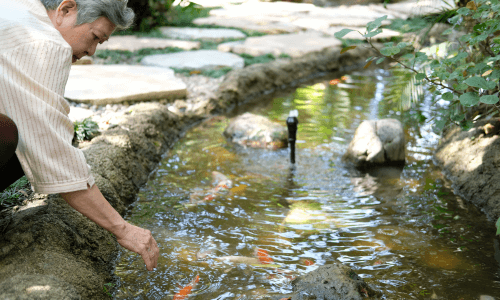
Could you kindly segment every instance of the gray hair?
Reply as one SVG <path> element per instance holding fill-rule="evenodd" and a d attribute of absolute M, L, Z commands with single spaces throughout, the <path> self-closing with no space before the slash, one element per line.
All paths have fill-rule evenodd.
<path fill-rule="evenodd" d="M 78 11 L 76 25 L 80 25 L 86 23 L 91 23 L 103 16 L 109 19 L 115 25 L 117 30 L 124 30 L 130 27 L 133 23 L 135 15 L 132 9 L 127 7 L 128 0 L 75 0 Z M 62 2 L 64 0 L 41 0 L 47 11 L 48 10 L 56 10 Z"/>

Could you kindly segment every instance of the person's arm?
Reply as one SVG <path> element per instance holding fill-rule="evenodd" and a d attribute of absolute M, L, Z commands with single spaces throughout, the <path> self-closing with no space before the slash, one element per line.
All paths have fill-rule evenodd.
<path fill-rule="evenodd" d="M 90 189 L 60 194 L 65 201 L 72 207 L 103 228 L 114 234 L 117 238 L 118 243 L 125 248 L 141 255 L 145 263 L 148 270 L 152 270 L 156 268 L 159 255 L 159 249 L 155 240 L 152 236 L 150 231 L 138 227 L 130 224 L 124 220 L 121 216 L 109 203 L 104 197 L 95 184 Z"/>

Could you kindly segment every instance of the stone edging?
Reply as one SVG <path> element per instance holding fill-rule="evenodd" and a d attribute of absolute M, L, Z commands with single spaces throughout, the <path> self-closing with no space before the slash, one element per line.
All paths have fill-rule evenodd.
<path fill-rule="evenodd" d="M 476 123 L 474 128 L 468 131 L 463 131 L 459 128 L 454 128 L 443 135 L 437 148 L 434 155 L 434 161 L 443 171 L 447 178 L 451 180 L 454 193 L 458 195 L 479 208 L 487 217 L 490 222 L 495 222 L 500 216 L 500 174 L 497 169 L 500 165 L 500 157 L 499 153 L 500 145 L 500 136 L 497 134 L 500 127 L 500 121 L 494 121 L 494 132 L 486 135 L 482 127 L 490 121 L 481 121 Z"/>
<path fill-rule="evenodd" d="M 358 68 L 364 64 L 364 58 L 369 55 L 369 49 L 359 47 L 341 55 L 336 48 L 328 49 L 299 58 L 255 65 L 229 73 L 216 94 L 203 102 L 202 114 L 181 113 L 159 103 L 143 103 L 132 106 L 134 113 L 122 117 L 118 126 L 108 130 L 82 148 L 101 192 L 122 216 L 128 205 L 134 201 L 140 186 L 146 183 L 149 175 L 157 165 L 164 153 L 168 151 L 187 129 L 210 115 L 228 113 L 238 106 L 247 103 L 261 95 L 291 86 L 328 72 L 341 71 Z M 110 299 L 103 291 L 103 284 L 114 281 L 113 273 L 119 246 L 110 234 L 71 208 L 57 195 L 46 195 L 13 213 L 12 220 L 0 239 L 0 298 L 28 299 L 36 295 L 40 299 Z M 51 287 L 40 290 L 29 290 L 31 286 Z"/>

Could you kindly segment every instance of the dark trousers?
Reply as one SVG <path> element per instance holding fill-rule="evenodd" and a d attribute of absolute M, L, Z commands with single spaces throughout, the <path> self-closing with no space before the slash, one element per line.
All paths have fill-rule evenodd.
<path fill-rule="evenodd" d="M 0 113 L 0 192 L 23 176 L 24 174 L 19 161 L 15 153 L 18 142 L 18 131 L 16 126 L 12 119 Z"/>

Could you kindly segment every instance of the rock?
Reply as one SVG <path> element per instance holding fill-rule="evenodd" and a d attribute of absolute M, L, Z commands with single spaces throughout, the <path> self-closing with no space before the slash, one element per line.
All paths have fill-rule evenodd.
<path fill-rule="evenodd" d="M 51 276 L 27 275 L 16 275 L 0 283 L 0 299 L 16 299 L 20 300 L 24 299 L 29 300 L 27 299 L 51 300 L 82 299 L 73 286 L 55 277 Z"/>
<path fill-rule="evenodd" d="M 423 16 L 442 12 L 443 10 L 447 10 L 452 9 L 456 7 L 455 3 L 453 0 L 450 5 L 447 1 L 421 0 L 411 0 L 388 4 L 385 6 L 389 13 L 394 12 L 405 14 L 409 17 Z"/>
<path fill-rule="evenodd" d="M 290 300 L 311 300 L 315 299 L 330 300 L 360 300 L 370 297 L 370 299 L 379 298 L 383 295 L 381 292 L 372 288 L 350 268 L 336 261 L 334 264 L 322 266 L 311 272 L 299 277 L 292 282 L 293 288 L 293 295 Z"/>
<path fill-rule="evenodd" d="M 141 61 L 141 64 L 151 66 L 163 67 L 167 68 L 169 67 L 183 69 L 183 68 L 194 69 L 205 69 L 221 67 L 242 68 L 244 67 L 244 59 L 238 55 L 222 52 L 215 50 L 200 50 L 196 51 L 182 52 L 177 53 L 153 55 L 144 57 Z"/>
<path fill-rule="evenodd" d="M 285 126 L 271 121 L 265 117 L 249 113 L 246 113 L 233 119 L 225 130 L 224 135 L 231 141 L 240 145 L 258 148 L 276 149 L 281 148 L 286 148 L 288 136 L 287 130 Z"/>
<path fill-rule="evenodd" d="M 244 44 L 244 41 L 234 41 L 232 42 L 222 43 L 217 46 L 217 50 L 223 52 L 231 52 L 232 48 L 238 45 L 240 45 Z"/>
<path fill-rule="evenodd" d="M 246 35 L 240 31 L 235 29 L 218 29 L 208 28 L 193 28 L 165 27 L 160 27 L 159 29 L 163 35 L 173 38 L 190 40 L 191 39 L 217 40 L 229 39 L 230 38 L 236 39 L 241 38 L 246 38 Z"/>
<path fill-rule="evenodd" d="M 174 47 L 183 49 L 188 50 L 199 49 L 201 43 L 196 41 L 187 41 L 177 40 L 158 38 L 140 38 L 136 36 L 133 36 L 111 36 L 108 41 L 98 46 L 98 50 L 116 50 L 129 51 L 133 52 L 145 48 L 162 49 L 170 47 Z"/>
<path fill-rule="evenodd" d="M 392 119 L 384 119 L 380 120 L 367 120 L 361 123 L 359 127 L 357 128 L 353 139 L 349 145 L 347 152 L 343 156 L 342 160 L 353 164 L 358 168 L 363 169 L 370 166 L 384 164 L 400 163 L 405 161 L 405 144 L 404 131 L 402 125 L 398 120 Z"/>
<path fill-rule="evenodd" d="M 255 56 L 270 54 L 277 56 L 284 54 L 294 57 L 302 56 L 308 53 L 320 51 L 327 48 L 336 47 L 341 48 L 341 43 L 338 39 L 331 37 L 323 37 L 321 33 L 315 32 L 305 32 L 307 33 L 302 33 L 278 35 L 272 35 L 248 38 L 243 44 L 228 46 L 232 52 L 241 54 L 243 53 Z"/>
<path fill-rule="evenodd" d="M 65 92 L 65 97 L 73 101 L 98 105 L 119 103 L 126 101 L 140 101 L 164 99 L 173 99 L 185 97 L 187 93 L 185 84 L 179 79 L 175 77 L 173 70 L 163 68 L 126 65 L 90 65 L 88 66 L 72 66 Z"/>

